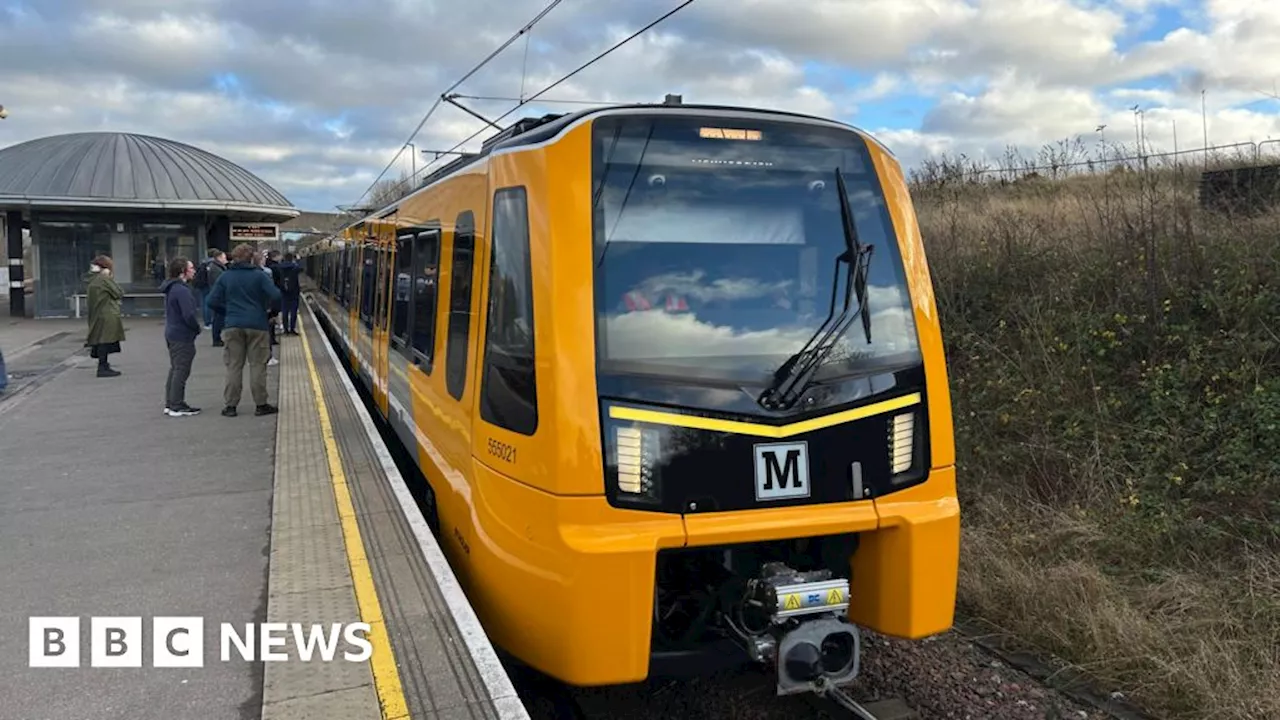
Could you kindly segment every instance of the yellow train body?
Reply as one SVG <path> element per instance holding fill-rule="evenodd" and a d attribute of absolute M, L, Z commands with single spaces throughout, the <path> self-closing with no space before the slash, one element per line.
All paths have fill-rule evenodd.
<path fill-rule="evenodd" d="M 919 639 L 951 627 L 957 578 L 959 527 L 951 411 L 942 338 L 926 257 L 902 169 L 884 147 L 850 127 L 816 119 L 762 111 L 681 106 L 612 108 L 556 118 L 504 139 L 344 231 L 344 241 L 310 249 L 305 257 L 315 306 L 390 425 L 412 451 L 430 487 L 440 540 L 494 643 L 529 665 L 571 684 L 585 686 L 643 681 L 654 658 L 660 558 L 676 553 L 827 536 L 853 538 L 857 547 L 835 564 L 849 580 L 847 619 L 888 635 Z M 712 370 L 704 381 L 689 367 L 663 374 L 665 330 L 625 337 L 617 327 L 697 328 L 697 313 L 649 310 L 606 315 L 601 272 L 625 273 L 654 257 L 678 270 L 682 255 L 691 258 L 681 281 L 688 294 L 667 304 L 707 299 L 708 312 L 749 319 L 736 308 L 729 283 L 700 284 L 692 258 L 796 257 L 808 268 L 798 230 L 767 230 L 798 213 L 762 214 L 742 231 L 766 237 L 758 246 L 658 246 L 675 238 L 653 237 L 653 243 L 599 240 L 609 226 L 596 207 L 606 185 L 621 220 L 627 201 L 644 210 L 631 233 L 721 233 L 695 218 L 644 231 L 643 221 L 668 222 L 658 210 L 695 195 L 698 182 L 681 184 L 683 164 L 713 165 L 718 153 L 772 152 L 757 164 L 805 163 L 793 177 L 817 198 L 804 212 L 825 224 L 834 204 L 836 162 L 821 164 L 843 138 L 856 150 L 833 150 L 864 162 L 859 178 L 875 199 L 852 225 L 877 241 L 877 260 L 902 279 L 903 311 L 894 317 L 914 334 L 907 365 L 859 373 L 852 359 L 847 373 L 826 378 L 831 402 L 799 402 L 800 410 L 747 410 L 744 382 Z M 761 501 L 760 455 L 787 441 L 807 452 L 806 497 Z M 648 153 L 665 153 L 666 165 L 626 187 L 642 200 L 617 200 L 629 171 L 640 174 L 645 148 L 609 181 L 601 157 L 624 133 L 632 156 L 649 121 Z M 612 454 L 652 437 L 665 444 L 641 486 Z M 603 375 L 602 344 L 606 339 L 650 365 Z M 799 271 L 816 290 L 777 302 L 825 302 L 826 256 L 816 272 Z M 899 487 L 874 469 L 908 456 L 914 464 Z M 769 146 L 771 136 L 803 139 L 815 127 L 823 134 L 816 147 Z M 901 413 L 913 413 L 914 434 L 902 451 L 894 434 Z M 738 363 L 727 354 L 696 356 L 690 367 Z M 784 490 L 791 471 L 774 457 L 771 471 Z M 651 488 L 629 505 L 620 487 Z M 864 329 L 855 321 L 845 333 L 857 348 Z M 844 464 L 824 457 L 855 458 L 852 487 Z M 876 315 L 870 331 L 881 332 L 888 321 Z M 621 263 L 600 257 L 626 249 Z M 861 461 L 858 453 L 898 455 Z M 745 171 L 729 168 L 707 182 Z M 683 144 L 687 128 L 696 128 L 696 139 Z M 701 396 L 732 399 L 683 402 Z"/>

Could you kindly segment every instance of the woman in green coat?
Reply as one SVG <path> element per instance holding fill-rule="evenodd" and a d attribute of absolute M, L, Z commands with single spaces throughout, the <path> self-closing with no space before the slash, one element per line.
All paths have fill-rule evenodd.
<path fill-rule="evenodd" d="M 85 345 L 90 348 L 90 356 L 98 359 L 97 377 L 112 377 L 120 375 L 119 371 L 110 367 L 108 360 L 109 354 L 121 352 L 120 343 L 126 339 L 121 313 L 122 290 L 113 278 L 113 261 L 105 255 L 100 255 L 92 261 L 90 273 L 86 277 L 87 282 L 88 332 Z"/>

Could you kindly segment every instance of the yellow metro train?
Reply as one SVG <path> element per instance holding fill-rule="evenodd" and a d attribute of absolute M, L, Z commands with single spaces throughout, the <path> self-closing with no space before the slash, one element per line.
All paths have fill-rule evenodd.
<path fill-rule="evenodd" d="M 709 660 L 753 660 L 777 667 L 780 695 L 848 681 L 858 673 L 859 625 L 893 636 L 921 639 L 953 624 L 959 537 L 951 408 L 940 327 L 925 253 L 901 165 L 877 140 L 842 123 L 792 113 L 671 103 L 609 107 L 522 120 L 425 179 L 418 190 L 305 252 L 314 309 L 429 482 L 433 525 L 494 644 L 521 661 L 569 685 L 632 683 L 686 663 L 705 670 Z"/>

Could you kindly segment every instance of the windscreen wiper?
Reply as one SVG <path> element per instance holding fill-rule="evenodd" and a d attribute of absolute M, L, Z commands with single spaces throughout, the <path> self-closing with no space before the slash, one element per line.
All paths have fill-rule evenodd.
<path fill-rule="evenodd" d="M 835 264 L 830 311 L 823 323 L 800 350 L 785 361 L 774 374 L 774 380 L 758 399 L 761 405 L 770 410 L 784 409 L 793 405 L 801 396 L 821 364 L 833 350 L 856 316 L 851 311 L 855 293 L 867 342 L 871 343 L 870 320 L 867 304 L 868 270 L 873 247 L 860 243 L 842 172 L 837 168 L 835 174 L 840 205 L 846 250 L 835 258 Z M 837 316 L 835 305 L 839 288 L 841 262 L 846 265 L 846 284 L 842 308 Z"/>

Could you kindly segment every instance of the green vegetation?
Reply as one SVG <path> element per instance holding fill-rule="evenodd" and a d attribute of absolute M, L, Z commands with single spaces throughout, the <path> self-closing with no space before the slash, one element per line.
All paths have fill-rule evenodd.
<path fill-rule="evenodd" d="M 1246 219 L 1200 211 L 1195 188 L 1203 160 L 1198 156 L 1176 167 L 1114 168 L 1052 180 L 1020 172 L 1016 181 L 978 181 L 963 159 L 931 162 L 914 179 L 914 196 L 938 294 L 953 391 L 964 532 L 960 596 L 961 612 L 984 618 L 1088 671 L 1156 715 L 1171 718 L 1280 718 L 1280 263 L 1280 213 Z"/>

